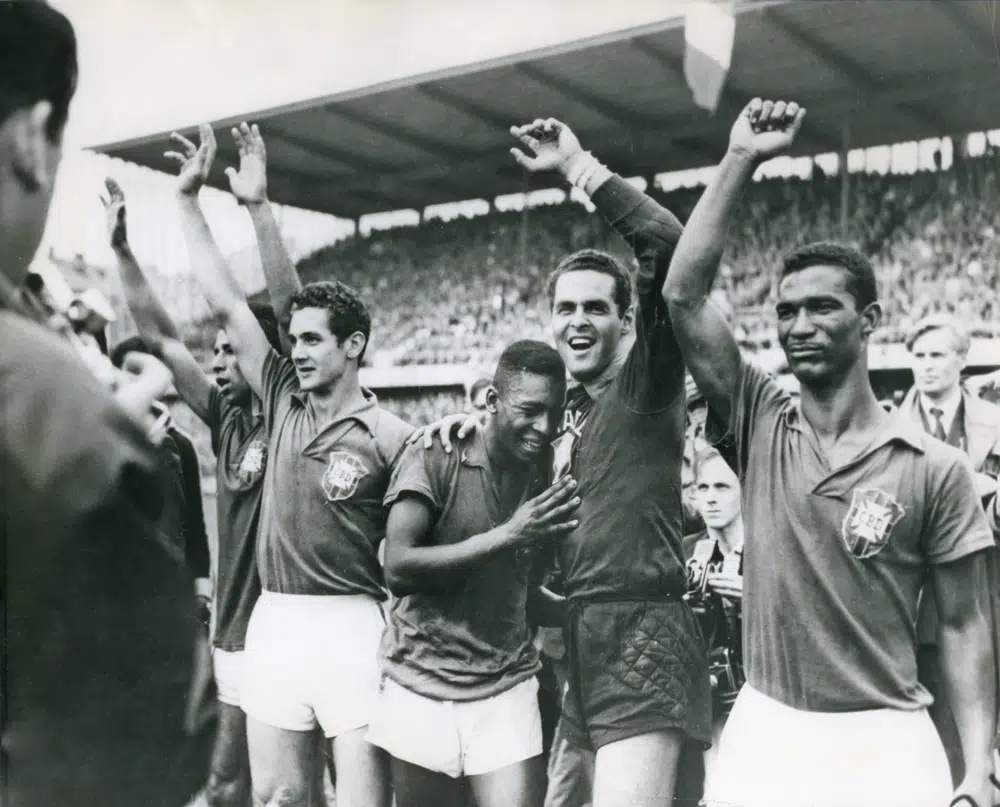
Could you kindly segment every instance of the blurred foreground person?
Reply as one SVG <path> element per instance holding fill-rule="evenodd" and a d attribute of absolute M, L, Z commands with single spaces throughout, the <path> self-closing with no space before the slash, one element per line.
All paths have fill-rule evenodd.
<path fill-rule="evenodd" d="M 0 345 L 0 538 L 5 560 L 1 798 L 9 806 L 39 805 L 125 807 L 183 804 L 198 785 L 185 777 L 183 717 L 194 625 L 190 588 L 181 565 L 172 560 L 150 531 L 161 507 L 155 453 L 141 425 L 86 368 L 68 343 L 35 321 L 22 303 L 21 286 L 42 235 L 61 153 L 60 142 L 76 80 L 76 39 L 68 20 L 41 2 L 0 2 Z M 154 360 L 126 365 L 148 407 L 169 385 L 169 375 Z"/>

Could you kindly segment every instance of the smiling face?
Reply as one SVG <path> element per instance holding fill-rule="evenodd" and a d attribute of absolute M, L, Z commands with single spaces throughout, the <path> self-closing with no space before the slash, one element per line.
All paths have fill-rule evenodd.
<path fill-rule="evenodd" d="M 945 327 L 926 331 L 914 341 L 911 347 L 911 359 L 915 385 L 920 393 L 930 396 L 945 395 L 958 387 L 962 371 L 965 365 L 965 355 L 958 350 L 956 337 Z"/>
<path fill-rule="evenodd" d="M 777 311 L 779 341 L 785 353 L 789 368 L 802 385 L 822 385 L 840 378 L 865 354 L 869 337 L 879 322 L 880 310 L 876 302 L 859 311 L 854 296 L 849 289 L 847 269 L 830 265 L 816 265 L 787 274 L 779 283 Z"/>
<path fill-rule="evenodd" d="M 292 347 L 291 356 L 302 392 L 324 392 L 332 388 L 343 375 L 349 364 L 356 359 L 364 345 L 364 340 L 359 333 L 346 338 L 341 343 L 331 331 L 329 323 L 329 313 L 325 308 L 307 307 L 293 310 L 289 327 L 289 339 Z"/>
<path fill-rule="evenodd" d="M 588 269 L 565 272 L 557 279 L 553 293 L 551 327 L 556 347 L 570 374 L 577 381 L 584 383 L 597 379 L 612 363 L 623 337 L 629 332 L 631 324 L 631 312 L 619 313 L 615 300 L 615 279 L 608 274 Z"/>
<path fill-rule="evenodd" d="M 520 462 L 534 462 L 555 437 L 562 411 L 565 397 L 565 380 L 525 371 L 510 376 L 502 391 L 490 390 L 495 406 L 493 421 L 499 441 L 510 455 Z"/>

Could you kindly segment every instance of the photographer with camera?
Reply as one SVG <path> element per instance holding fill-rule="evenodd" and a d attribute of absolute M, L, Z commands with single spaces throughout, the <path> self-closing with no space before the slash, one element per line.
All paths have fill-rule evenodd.
<path fill-rule="evenodd" d="M 702 531 L 685 537 L 683 542 L 688 574 L 688 600 L 699 620 L 709 653 L 709 667 L 713 697 L 712 747 L 705 752 L 705 774 L 709 773 L 723 727 L 744 680 L 742 653 L 741 615 L 743 590 L 742 563 L 744 532 L 739 479 L 720 453 L 703 443 L 694 456 L 694 500 L 706 527 Z"/>

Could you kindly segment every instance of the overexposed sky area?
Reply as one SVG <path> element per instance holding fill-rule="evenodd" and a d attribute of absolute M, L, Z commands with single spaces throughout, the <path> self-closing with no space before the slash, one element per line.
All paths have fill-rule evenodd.
<path fill-rule="evenodd" d="M 659 22 L 685 13 L 686 0 L 415 0 L 49 0 L 72 20 L 79 42 L 80 79 L 66 134 L 66 152 L 42 255 L 52 246 L 60 256 L 81 253 L 90 261 L 109 266 L 112 258 L 104 243 L 103 214 L 98 198 L 106 174 L 119 179 L 129 197 L 131 233 L 139 257 L 170 273 L 186 271 L 187 262 L 171 202 L 169 177 L 80 150 L 209 121 L 230 118 L 444 70 Z M 252 245 L 249 224 L 225 194 L 206 190 L 205 207 L 219 242 L 228 254 Z M 329 218 L 283 210 L 285 232 L 300 253 L 332 240 L 345 226 Z"/>

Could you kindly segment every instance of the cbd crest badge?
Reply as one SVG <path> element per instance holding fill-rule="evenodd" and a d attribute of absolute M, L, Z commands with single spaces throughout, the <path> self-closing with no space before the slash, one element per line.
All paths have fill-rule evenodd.
<path fill-rule="evenodd" d="M 855 558 L 862 559 L 872 558 L 886 546 L 892 530 L 905 513 L 905 509 L 889 494 L 879 489 L 854 489 L 851 506 L 842 524 L 842 536 L 848 550 Z"/>
<path fill-rule="evenodd" d="M 368 473 L 368 469 L 358 457 L 349 452 L 338 451 L 331 453 L 328 465 L 321 479 L 322 487 L 328 501 L 332 502 L 344 500 L 354 495 L 358 488 L 360 482 Z"/>
<path fill-rule="evenodd" d="M 247 448 L 244 453 L 237 472 L 240 477 L 245 483 L 249 483 L 264 470 L 266 455 L 266 444 L 261 440 L 254 440 Z"/>

